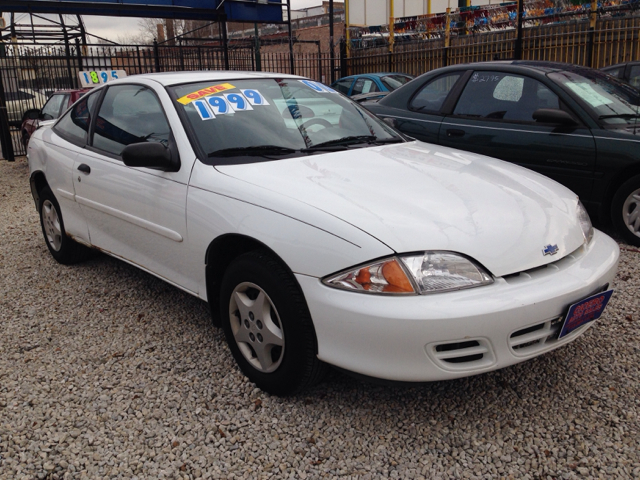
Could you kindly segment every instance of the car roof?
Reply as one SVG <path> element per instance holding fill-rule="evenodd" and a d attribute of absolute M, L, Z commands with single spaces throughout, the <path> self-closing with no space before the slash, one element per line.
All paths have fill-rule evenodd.
<path fill-rule="evenodd" d="M 53 95 L 58 94 L 62 94 L 78 92 L 83 92 L 87 91 L 92 90 L 92 87 L 85 87 L 87 88 L 71 89 L 66 89 L 56 90 L 51 94 Z"/>
<path fill-rule="evenodd" d="M 221 81 L 247 79 L 272 78 L 292 78 L 301 79 L 305 77 L 281 73 L 249 72 L 250 71 L 194 71 L 186 72 L 183 71 L 179 72 L 171 72 L 133 75 L 108 83 L 119 83 L 143 78 L 157 82 L 164 86 L 169 86 L 194 82 L 211 81 Z"/>
<path fill-rule="evenodd" d="M 391 75 L 399 75 L 411 77 L 412 75 L 407 74 L 400 72 L 373 72 L 375 73 L 370 73 L 356 74 L 348 76 L 342 77 L 335 81 L 346 79 L 352 79 L 365 76 L 370 76 L 379 77 Z"/>
<path fill-rule="evenodd" d="M 522 68 L 537 71 L 543 73 L 548 73 L 560 71 L 573 71 L 578 72 L 588 70 L 593 70 L 587 67 L 567 63 L 544 61 L 520 60 L 505 60 L 503 61 L 498 61 L 478 62 L 459 64 L 444 68 L 455 69 L 465 68 L 463 69 L 476 68 L 487 69 L 493 67 L 514 67 L 514 70 Z"/>

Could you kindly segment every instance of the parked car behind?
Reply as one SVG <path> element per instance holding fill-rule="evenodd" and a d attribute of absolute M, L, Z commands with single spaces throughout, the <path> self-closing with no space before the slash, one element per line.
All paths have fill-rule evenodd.
<path fill-rule="evenodd" d="M 331 84 L 332 88 L 348 96 L 352 96 L 377 92 L 388 92 L 396 89 L 413 79 L 414 77 L 409 75 L 396 73 L 373 73 L 369 74 L 363 74 L 344 77 Z"/>
<path fill-rule="evenodd" d="M 38 127 L 42 121 L 48 121 L 57 119 L 70 106 L 87 92 L 92 89 L 70 89 L 56 91 L 51 95 L 42 108 L 35 108 L 27 110 L 22 117 L 21 134 L 22 142 L 26 148 L 31 135 Z"/>
<path fill-rule="evenodd" d="M 607 67 L 601 68 L 600 70 L 624 82 L 629 84 L 635 88 L 640 90 L 640 61 L 636 61 L 634 62 L 630 62 L 622 63 Z"/>
<path fill-rule="evenodd" d="M 46 96 L 39 92 L 31 89 L 23 88 L 17 88 L 19 89 L 5 91 L 5 98 L 9 123 L 15 126 L 20 126 L 24 113 L 28 110 L 37 108 L 46 102 Z"/>
<path fill-rule="evenodd" d="M 603 219 L 611 219 L 618 232 L 630 243 L 640 246 L 640 95 L 638 91 L 597 70 L 565 64 L 525 61 L 506 61 L 458 65 L 434 70 L 389 94 L 377 103 L 361 103 L 367 108 L 404 133 L 426 142 L 453 147 L 502 159 L 529 168 L 552 178 L 577 193 L 590 211 L 595 212 Z"/>
<path fill-rule="evenodd" d="M 608 303 L 620 249 L 610 237 L 592 228 L 589 217 L 573 192 L 543 176 L 511 164 L 462 151 L 410 141 L 351 100 L 321 84 L 293 75 L 212 71 L 137 75 L 107 83 L 84 96 L 52 126 L 36 129 L 28 146 L 31 187 L 40 217 L 44 241 L 55 260 L 68 264 L 82 259 L 87 245 L 145 270 L 208 302 L 215 321 L 222 326 L 233 357 L 247 377 L 261 388 L 275 394 L 290 394 L 319 381 L 328 364 L 369 377 L 414 382 L 455 378 L 486 372 L 521 362 L 571 342 L 587 330 Z"/>

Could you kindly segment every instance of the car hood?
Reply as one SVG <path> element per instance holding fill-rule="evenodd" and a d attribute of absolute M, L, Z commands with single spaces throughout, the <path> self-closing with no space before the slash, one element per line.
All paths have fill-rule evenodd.
<path fill-rule="evenodd" d="M 576 214 L 577 196 L 554 181 L 526 169 L 501 161 L 449 148 L 416 142 L 404 144 L 365 148 L 268 162 L 215 167 L 222 173 L 257 186 L 268 189 L 321 210 L 366 232 L 399 253 L 434 250 L 459 252 L 473 258 L 495 275 L 500 276 L 525 270 L 558 260 L 581 246 L 585 240 Z M 558 245 L 558 254 L 544 256 L 543 249 L 548 245 Z"/>

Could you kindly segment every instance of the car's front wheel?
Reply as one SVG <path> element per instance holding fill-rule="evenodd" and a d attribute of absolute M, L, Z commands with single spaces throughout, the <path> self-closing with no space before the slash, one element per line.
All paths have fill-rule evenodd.
<path fill-rule="evenodd" d="M 623 237 L 626 242 L 636 246 L 640 246 L 640 175 L 636 175 L 621 185 L 614 196 L 612 203 L 612 214 L 613 224 L 616 229 Z"/>
<path fill-rule="evenodd" d="M 73 264 L 86 258 L 89 250 L 76 242 L 66 234 L 60 208 L 56 199 L 49 187 L 45 187 L 39 194 L 39 201 L 40 221 L 45 242 L 51 254 L 55 260 L 62 264 Z"/>
<path fill-rule="evenodd" d="M 242 372 L 261 389 L 275 395 L 290 395 L 317 383 L 323 375 L 327 367 L 317 357 L 317 342 L 311 317 L 303 295 L 294 277 L 279 261 L 266 252 L 254 251 L 243 255 L 234 260 L 224 274 L 221 291 L 221 312 L 222 326 L 231 351 Z"/>

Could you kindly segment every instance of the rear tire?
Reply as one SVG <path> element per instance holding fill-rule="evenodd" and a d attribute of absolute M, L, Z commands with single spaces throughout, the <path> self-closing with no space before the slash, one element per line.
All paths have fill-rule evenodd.
<path fill-rule="evenodd" d="M 60 263 L 66 265 L 73 264 L 85 259 L 89 253 L 89 249 L 79 244 L 67 236 L 59 205 L 55 197 L 49 187 L 45 187 L 39 194 L 39 200 L 40 222 L 45 242 L 53 258 Z"/>
<path fill-rule="evenodd" d="M 281 263 L 266 252 L 254 251 L 240 256 L 231 263 L 224 275 L 222 282 L 220 308 L 222 327 L 231 351 L 242 372 L 261 389 L 269 393 L 281 396 L 294 394 L 319 382 L 326 372 L 326 365 L 317 358 L 317 342 L 311 317 L 302 292 L 294 277 Z"/>
<path fill-rule="evenodd" d="M 640 247 L 640 175 L 636 175 L 628 180 L 619 187 L 613 198 L 612 205 L 612 219 L 614 227 L 627 243 Z"/>

